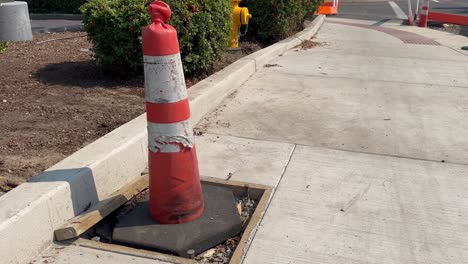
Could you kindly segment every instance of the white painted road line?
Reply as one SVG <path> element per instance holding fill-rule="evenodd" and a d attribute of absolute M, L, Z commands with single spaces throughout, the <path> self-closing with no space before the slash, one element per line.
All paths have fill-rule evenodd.
<path fill-rule="evenodd" d="M 397 18 L 402 19 L 408 19 L 408 17 L 400 7 L 393 1 L 390 1 L 388 2 L 390 6 L 391 6 L 395 13 L 397 17 Z"/>
<path fill-rule="evenodd" d="M 432 0 L 433 2 L 440 3 L 440 1 L 438 0 Z"/>

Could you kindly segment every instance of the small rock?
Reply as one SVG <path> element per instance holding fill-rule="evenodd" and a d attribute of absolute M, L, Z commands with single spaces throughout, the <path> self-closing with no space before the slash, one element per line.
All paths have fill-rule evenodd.
<path fill-rule="evenodd" d="M 98 236 L 93 237 L 91 240 L 94 241 L 98 242 L 102 239 Z"/>
<path fill-rule="evenodd" d="M 242 201 L 239 201 L 237 204 L 238 214 L 241 215 L 242 215 Z"/>
<path fill-rule="evenodd" d="M 7 103 L 7 100 L 2 100 L 3 103 Z"/>
<path fill-rule="evenodd" d="M 207 251 L 202 255 L 204 259 L 205 258 L 209 258 L 213 256 L 216 252 L 217 251 L 213 248 Z"/>
<path fill-rule="evenodd" d="M 191 259 L 194 259 L 195 257 L 195 250 L 191 249 L 190 248 L 187 252 L 187 253 Z"/>
<path fill-rule="evenodd" d="M 235 241 L 232 239 L 228 239 L 226 242 L 227 245 L 230 246 L 235 245 Z"/>

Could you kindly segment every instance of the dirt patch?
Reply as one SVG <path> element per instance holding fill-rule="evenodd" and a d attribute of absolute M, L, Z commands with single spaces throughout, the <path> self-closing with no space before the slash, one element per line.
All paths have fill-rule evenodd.
<path fill-rule="evenodd" d="M 89 44 L 84 33 L 61 33 L 59 34 L 36 35 L 33 42 L 10 43 L 6 52 L 0 55 L 0 124 L 0 182 L 0 190 L 8 191 L 84 146 L 144 112 L 143 95 L 143 83 L 141 79 L 124 79 L 119 76 L 106 76 L 93 62 Z M 46 40 L 61 37 L 68 37 L 64 40 L 39 43 Z"/>
<path fill-rule="evenodd" d="M 34 41 L 26 42 L 10 43 L 7 50 L 0 57 L 0 124 L 0 193 L 8 191 L 90 143 L 144 112 L 144 82 L 142 76 L 128 76 L 104 73 L 92 58 L 91 45 L 82 31 L 73 33 L 54 33 L 34 36 Z M 233 54 L 229 53 L 216 63 L 214 71 L 220 70 L 234 61 L 261 48 L 256 43 L 246 43 L 241 50 Z M 186 81 L 189 87 L 203 78 L 193 78 Z"/>
<path fill-rule="evenodd" d="M 310 40 L 303 40 L 305 41 L 301 41 L 303 42 L 294 48 L 299 48 L 301 50 L 306 50 L 311 49 L 316 47 L 321 46 L 321 43 Z"/>

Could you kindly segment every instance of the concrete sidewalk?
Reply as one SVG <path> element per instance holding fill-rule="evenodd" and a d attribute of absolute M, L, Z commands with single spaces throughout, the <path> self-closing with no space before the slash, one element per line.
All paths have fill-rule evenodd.
<path fill-rule="evenodd" d="M 468 197 L 468 138 L 468 56 L 454 47 L 468 40 L 448 38 L 449 44 L 439 37 L 439 32 L 390 25 L 386 28 L 368 27 L 372 22 L 329 19 L 314 40 L 319 46 L 306 50 L 295 49 L 269 64 L 273 66 L 258 73 L 235 94 L 205 120 L 200 127 L 209 133 L 264 142 L 271 145 L 288 143 L 294 146 L 293 154 L 281 179 L 273 200 L 249 251 L 245 263 L 412 263 L 466 263 L 468 256 L 468 227 L 465 222 Z M 408 44 L 403 41 L 432 45 Z"/>
<path fill-rule="evenodd" d="M 382 27 L 405 31 L 379 30 L 368 26 L 371 22 L 334 19 L 326 23 L 313 41 L 319 45 L 307 50 L 295 49 L 288 52 L 257 73 L 240 89 L 223 102 L 220 107 L 198 125 L 206 133 L 196 139 L 201 174 L 207 176 L 251 182 L 275 187 L 275 194 L 243 263 L 328 263 L 332 264 L 347 263 L 465 263 L 468 258 L 468 227 L 466 220 L 468 205 L 468 124 L 468 56 L 454 47 L 468 39 L 450 38 L 445 42 L 433 31 L 386 25 Z M 62 264 L 93 263 L 165 263 L 158 261 L 83 248 L 54 245 L 36 259 L 36 263 L 43 261 Z M 402 42 L 409 37 L 416 41 L 437 40 L 433 45 L 409 44 Z M 365 26 L 352 26 L 348 23 L 361 24 Z"/>

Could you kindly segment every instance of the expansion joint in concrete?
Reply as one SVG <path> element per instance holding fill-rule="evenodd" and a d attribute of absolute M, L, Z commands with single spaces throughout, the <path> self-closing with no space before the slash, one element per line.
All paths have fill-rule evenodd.
<path fill-rule="evenodd" d="M 436 86 L 445 87 L 456 88 L 467 89 L 468 87 L 468 86 L 451 85 L 443 84 L 430 83 L 416 82 L 412 82 L 392 81 L 376 79 L 368 79 L 356 78 L 340 76 L 329 76 L 310 74 L 298 74 L 292 73 L 278 72 L 278 74 L 288 75 L 293 76 L 297 76 L 314 77 L 330 79 L 345 79 L 350 80 L 367 81 L 371 82 L 372 81 L 376 82 L 391 83 L 403 84 L 410 85 L 425 85 Z"/>

